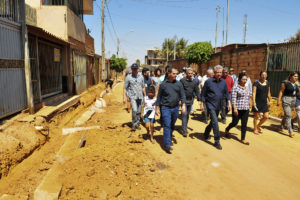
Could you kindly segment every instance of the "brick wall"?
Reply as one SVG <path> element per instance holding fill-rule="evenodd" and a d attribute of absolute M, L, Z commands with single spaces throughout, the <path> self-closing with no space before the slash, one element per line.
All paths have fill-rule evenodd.
<path fill-rule="evenodd" d="M 258 45 L 254 45 L 247 47 L 238 48 L 224 51 L 224 50 L 218 53 L 212 55 L 210 61 L 207 63 L 200 65 L 199 70 L 203 75 L 209 67 L 213 67 L 216 65 L 220 64 L 229 68 L 234 68 L 236 76 L 240 73 L 242 69 L 246 69 L 249 76 L 250 76 L 251 80 L 255 80 L 259 78 L 260 71 L 265 70 L 266 66 L 267 54 L 267 46 L 264 44 L 260 44 Z"/>

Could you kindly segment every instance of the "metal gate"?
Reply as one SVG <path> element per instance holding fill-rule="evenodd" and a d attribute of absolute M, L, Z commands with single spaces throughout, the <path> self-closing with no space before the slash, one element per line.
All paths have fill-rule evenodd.
<path fill-rule="evenodd" d="M 38 45 L 39 61 L 39 65 L 41 94 L 43 98 L 57 94 L 62 92 L 62 70 L 61 51 L 62 53 L 61 47 L 51 43 L 40 40 L 39 41 Z"/>
<path fill-rule="evenodd" d="M 7 20 L 3 20 L 2 21 L 0 17 L 0 118 L 4 117 L 22 110 L 26 108 L 27 104 L 25 82 L 24 65 L 24 61 L 22 57 L 21 27 L 18 23 L 11 23 Z M 0 1 L 0 5 L 3 3 L 3 1 Z M 0 13 L 3 12 L 3 9 Z"/>
<path fill-rule="evenodd" d="M 79 94 L 86 90 L 86 82 L 87 84 L 86 75 L 86 56 L 77 54 L 75 52 L 74 57 L 74 70 L 75 80 L 76 90 L 76 94 Z"/>
<path fill-rule="evenodd" d="M 270 83 L 270 87 L 272 96 L 277 96 L 279 92 L 281 86 L 281 82 L 287 78 L 289 74 L 290 73 L 294 71 L 299 72 L 300 70 L 300 42 L 293 42 L 291 43 L 287 43 L 270 45 L 269 48 L 268 58 L 267 63 L 268 79 Z"/>

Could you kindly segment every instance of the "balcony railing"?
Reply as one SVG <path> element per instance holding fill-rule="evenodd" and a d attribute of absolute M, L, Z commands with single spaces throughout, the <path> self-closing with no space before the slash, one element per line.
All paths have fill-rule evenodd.
<path fill-rule="evenodd" d="M 83 19 L 83 0 L 42 0 L 42 4 L 45 5 L 58 5 L 56 6 L 63 5 L 68 6 L 82 21 Z"/>
<path fill-rule="evenodd" d="M 16 22 L 20 22 L 20 5 L 18 0 L 0 0 L 0 18 L 4 18 L 9 20 L 12 21 Z"/>

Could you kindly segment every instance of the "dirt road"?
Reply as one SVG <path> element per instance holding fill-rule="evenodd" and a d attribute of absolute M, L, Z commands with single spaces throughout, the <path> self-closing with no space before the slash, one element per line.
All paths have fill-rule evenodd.
<path fill-rule="evenodd" d="M 203 141 L 202 136 L 206 125 L 199 121 L 199 111 L 189 120 L 189 135 L 186 139 L 179 133 L 175 131 L 175 141 L 173 155 L 166 154 L 162 149 L 162 131 L 157 123 L 155 135 L 156 145 L 144 140 L 145 128 L 132 134 L 128 125 L 131 119 L 131 115 L 125 111 L 122 102 L 122 84 L 119 84 L 113 93 L 105 97 L 108 106 L 105 113 L 97 113 L 87 122 L 83 126 L 91 126 L 100 125 L 101 129 L 78 132 L 73 137 L 74 145 L 67 149 L 65 153 L 67 159 L 59 165 L 60 180 L 63 185 L 59 199 L 209 199 L 239 199 L 250 200 L 257 199 L 272 200 L 283 199 L 296 200 L 300 199 L 300 133 L 293 138 L 289 138 L 286 134 L 274 131 L 280 125 L 271 121 L 265 124 L 264 133 L 257 136 L 248 131 L 246 137 L 251 146 L 242 145 L 236 138 L 240 138 L 240 130 L 232 128 L 233 137 L 229 140 L 222 137 L 221 142 L 223 148 L 222 152 L 212 146 L 213 138 L 207 142 Z M 57 161 L 56 154 L 67 138 L 61 134 L 62 128 L 75 127 L 74 123 L 86 109 L 71 111 L 54 119 L 50 124 L 51 138 L 42 148 L 34 153 L 11 171 L 8 176 L 0 180 L 0 195 L 9 194 L 17 196 L 28 195 L 32 200 L 34 191 L 48 171 Z M 76 149 L 79 140 L 85 132 L 86 136 L 86 147 Z M 220 124 L 220 130 L 224 131 L 226 125 Z M 177 127 L 180 128 L 181 120 L 177 119 Z M 252 128 L 252 117 L 247 124 Z M 194 111 L 199 106 L 195 102 Z M 228 116 L 227 123 L 232 120 Z"/>

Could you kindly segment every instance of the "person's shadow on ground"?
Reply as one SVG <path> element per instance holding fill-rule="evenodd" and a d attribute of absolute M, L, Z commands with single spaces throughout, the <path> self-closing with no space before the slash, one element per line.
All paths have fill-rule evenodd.
<path fill-rule="evenodd" d="M 188 134 L 190 135 L 188 136 L 192 139 L 198 139 L 210 145 L 214 146 L 214 143 L 210 141 L 205 139 L 204 137 L 204 133 L 195 132 L 195 133 Z"/>
<path fill-rule="evenodd" d="M 281 130 L 281 125 L 277 124 L 271 124 L 267 126 L 265 125 L 262 126 L 263 129 L 266 129 L 279 134 L 289 137 L 289 134 L 288 133 L 284 133 L 282 129 Z"/>

